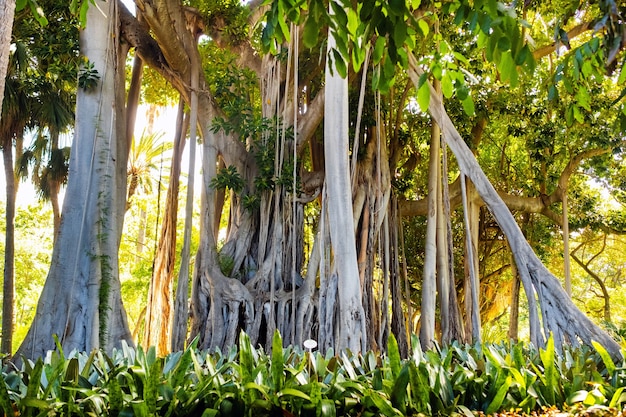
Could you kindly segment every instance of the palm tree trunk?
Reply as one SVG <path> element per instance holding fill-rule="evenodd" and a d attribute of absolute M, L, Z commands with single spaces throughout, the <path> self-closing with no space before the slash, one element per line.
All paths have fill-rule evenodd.
<path fill-rule="evenodd" d="M 4 97 L 5 83 L 6 76 L 9 60 L 11 40 L 12 30 L 16 3 L 15 0 L 4 0 L 0 5 L 0 15 L 3 16 L 0 20 L 0 110 L 2 107 L 2 102 Z"/>
<path fill-rule="evenodd" d="M 2 321 L 2 335 L 1 348 L 2 352 L 11 355 L 12 351 L 14 307 L 14 262 L 15 240 L 14 235 L 15 201 L 16 195 L 15 182 L 15 176 L 13 167 L 12 144 L 12 140 L 8 139 L 2 149 L 3 156 L 6 186 L 6 220 L 5 243 L 4 266 L 3 300 Z"/>

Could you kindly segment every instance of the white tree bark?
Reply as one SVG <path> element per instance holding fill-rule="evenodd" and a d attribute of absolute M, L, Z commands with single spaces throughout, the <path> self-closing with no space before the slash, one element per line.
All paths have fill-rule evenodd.
<path fill-rule="evenodd" d="M 125 311 L 122 304 L 118 271 L 118 250 L 121 237 L 126 200 L 126 170 L 128 147 L 125 137 L 124 108 L 124 69 L 125 58 L 117 41 L 116 1 L 98 1 L 88 9 L 86 29 L 80 33 L 81 52 L 94 64 L 100 78 L 96 87 L 88 91 L 78 89 L 75 138 L 70 159 L 69 176 L 64 203 L 62 223 L 52 257 L 51 267 L 39 301 L 34 321 L 18 353 L 30 358 L 40 357 L 55 347 L 52 335 L 57 335 L 64 349 L 86 351 L 98 348 L 109 350 L 119 345 L 121 340 L 132 342 Z"/>
<path fill-rule="evenodd" d="M 329 226 L 333 256 L 333 273 L 337 274 L 339 319 L 335 324 L 336 341 L 335 346 L 337 351 L 347 348 L 354 352 L 364 350 L 366 345 L 365 319 L 361 298 L 361 293 L 354 233 L 354 221 L 352 207 L 352 197 L 349 154 L 348 80 L 340 76 L 328 57 L 336 43 L 331 30 L 328 39 L 328 51 L 325 78 L 324 152 L 326 171 L 326 183 Z"/>
<path fill-rule="evenodd" d="M 425 244 L 425 258 L 422 282 L 421 299 L 421 315 L 420 340 L 421 346 L 425 349 L 431 348 L 435 339 L 436 289 L 437 291 L 437 207 L 439 186 L 440 160 L 440 138 L 441 132 L 439 126 L 433 121 L 431 126 L 428 187 L 428 202 L 427 225 Z"/>

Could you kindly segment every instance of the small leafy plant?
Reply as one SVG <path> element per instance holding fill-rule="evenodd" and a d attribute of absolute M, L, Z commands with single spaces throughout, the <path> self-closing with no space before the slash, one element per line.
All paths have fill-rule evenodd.
<path fill-rule="evenodd" d="M 519 344 L 464 345 L 457 343 L 423 352 L 416 337 L 412 339 L 412 351 L 409 358 L 401 358 L 396 340 L 390 335 L 386 354 L 344 352 L 337 354 L 330 350 L 324 354 L 291 346 L 285 347 L 277 331 L 273 336 L 271 353 L 254 347 L 245 332 L 240 334 L 237 345 L 225 352 L 198 350 L 194 342 L 184 351 L 158 358 L 154 349 L 132 348 L 125 344 L 108 355 L 101 351 L 64 353 L 61 347 L 35 362 L 25 361 L 20 370 L 5 368 L 0 385 L 0 409 L 4 415 L 40 416 L 53 415 L 84 416 L 276 416 L 392 416 L 493 414 L 508 410 L 527 413 L 551 407 L 573 410 L 600 409 L 606 412 L 621 409 L 626 401 L 626 366 L 616 364 L 603 347 L 573 349 L 557 352 L 552 341 L 539 350 Z"/>

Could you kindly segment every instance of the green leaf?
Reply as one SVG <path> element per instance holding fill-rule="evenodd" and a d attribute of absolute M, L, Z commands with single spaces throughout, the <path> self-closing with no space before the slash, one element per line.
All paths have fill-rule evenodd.
<path fill-rule="evenodd" d="M 442 92 L 445 98 L 451 98 L 454 93 L 454 86 L 451 78 L 450 77 L 448 72 L 447 71 L 443 77 L 442 75 L 441 82 L 441 86 Z"/>
<path fill-rule="evenodd" d="M 379 63 L 383 56 L 385 51 L 386 45 L 386 38 L 384 37 L 377 37 L 375 45 L 373 55 L 373 64 L 376 65 Z"/>
<path fill-rule="evenodd" d="M 331 63 L 335 64 L 331 67 L 332 70 L 334 66 L 334 68 L 341 77 L 344 78 L 347 76 L 347 67 L 345 62 L 342 56 L 339 52 L 338 50 L 333 48 L 332 51 L 333 58 L 333 62 Z"/>
<path fill-rule="evenodd" d="M 407 36 L 407 27 L 401 19 L 399 19 L 396 23 L 394 30 L 393 36 L 395 44 L 400 46 L 403 45 Z"/>
<path fill-rule="evenodd" d="M 487 408 L 486 407 L 485 414 L 490 415 L 498 411 L 499 411 L 511 385 L 511 378 L 512 377 L 508 376 L 505 381 L 498 389 L 496 394 Z"/>
<path fill-rule="evenodd" d="M 387 344 L 387 353 L 389 358 L 389 362 L 393 378 L 397 378 L 400 372 L 401 368 L 401 358 L 397 341 L 393 333 L 390 333 Z"/>
<path fill-rule="evenodd" d="M 511 49 L 511 42 L 509 38 L 505 36 L 502 36 L 502 37 L 498 39 L 497 46 L 498 49 L 502 51 L 507 51 Z"/>
<path fill-rule="evenodd" d="M 463 101 L 462 99 L 462 105 L 465 113 L 469 116 L 473 116 L 475 112 L 475 106 L 472 98 L 468 95 Z"/>
<path fill-rule="evenodd" d="M 427 37 L 429 33 L 429 26 L 427 22 L 423 19 L 419 19 L 421 20 L 418 20 L 418 27 L 424 37 Z"/>
<path fill-rule="evenodd" d="M 427 81 L 426 73 L 420 77 L 419 83 L 418 94 L 417 98 L 418 104 L 422 112 L 427 112 L 428 110 L 430 99 L 430 85 Z"/>
<path fill-rule="evenodd" d="M 283 386 L 284 375 L 283 373 L 284 369 L 283 358 L 283 344 L 282 339 L 278 330 L 275 330 L 272 341 L 272 358 L 270 366 L 274 390 L 277 392 L 281 390 Z"/>
<path fill-rule="evenodd" d="M 614 408 L 619 406 L 625 402 L 626 402 L 626 392 L 623 391 L 626 389 L 626 387 L 621 387 L 617 389 L 613 395 L 609 404 L 609 407 Z"/>
<path fill-rule="evenodd" d="M 310 14 L 305 23 L 303 33 L 303 43 L 305 47 L 310 48 L 316 45 L 318 40 L 319 34 L 319 24 Z"/>
<path fill-rule="evenodd" d="M 305 393 L 299 390 L 292 388 L 284 388 L 278 392 L 279 397 L 280 396 L 290 396 L 297 397 L 310 401 L 311 397 Z"/>
<path fill-rule="evenodd" d="M 405 365 L 397 375 L 390 396 L 391 402 L 394 407 L 401 411 L 404 416 L 406 412 L 407 387 L 410 379 L 409 370 L 409 366 Z"/>
<path fill-rule="evenodd" d="M 597 352 L 600 356 L 605 365 L 608 375 L 611 376 L 613 375 L 616 369 L 615 364 L 607 350 L 599 343 L 595 341 L 592 341 L 592 345 Z"/>
<path fill-rule="evenodd" d="M 353 37 L 356 35 L 358 26 L 359 24 L 359 18 L 355 10 L 351 8 L 349 8 L 347 14 L 347 27 L 348 31 Z"/>
<path fill-rule="evenodd" d="M 405 0 L 389 0 L 389 8 L 392 13 L 398 16 L 403 16 L 405 11 Z"/>
<path fill-rule="evenodd" d="M 28 1 L 29 0 L 16 0 L 15 10 L 16 12 L 20 11 L 27 5 Z"/>

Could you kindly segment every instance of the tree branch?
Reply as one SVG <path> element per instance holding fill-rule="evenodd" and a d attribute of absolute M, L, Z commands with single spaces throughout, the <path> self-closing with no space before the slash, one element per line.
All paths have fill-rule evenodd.
<path fill-rule="evenodd" d="M 552 53 L 552 52 L 556 51 L 557 47 L 560 47 L 564 43 L 555 41 L 551 44 L 543 46 L 533 51 L 533 57 L 537 60 Z M 569 40 L 570 40 L 583 33 L 591 29 L 591 22 L 585 22 L 576 26 L 567 32 L 567 36 Z"/>

